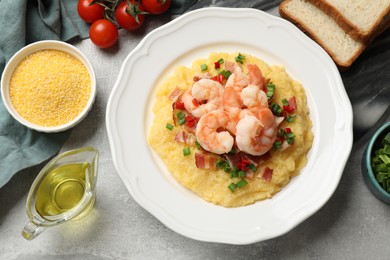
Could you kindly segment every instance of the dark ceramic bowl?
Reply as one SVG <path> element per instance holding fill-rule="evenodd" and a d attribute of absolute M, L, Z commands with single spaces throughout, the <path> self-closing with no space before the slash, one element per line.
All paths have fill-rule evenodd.
<path fill-rule="evenodd" d="M 366 184 L 369 189 L 374 195 L 385 203 L 390 204 L 390 193 L 389 193 L 383 189 L 376 179 L 371 164 L 371 159 L 375 151 L 379 146 L 381 141 L 388 132 L 390 132 L 390 122 L 387 122 L 376 131 L 370 140 L 364 153 L 362 164 L 362 172 L 363 178 Z"/>

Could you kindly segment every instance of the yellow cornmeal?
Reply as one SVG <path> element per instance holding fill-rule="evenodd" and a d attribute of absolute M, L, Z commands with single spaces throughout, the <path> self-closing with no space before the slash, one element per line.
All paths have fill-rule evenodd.
<path fill-rule="evenodd" d="M 75 57 L 65 52 L 54 50 L 42 50 L 29 55 L 18 64 L 11 77 L 9 93 L 13 105 L 18 114 L 31 123 L 41 126 L 57 126 L 65 124 L 76 118 L 83 110 L 86 106 L 90 97 L 91 91 L 91 79 L 86 67 Z"/>
<path fill-rule="evenodd" d="M 169 76 L 166 81 L 157 86 L 154 107 L 153 105 L 154 120 L 149 133 L 148 140 L 149 144 L 165 163 L 168 169 L 177 181 L 207 201 L 227 207 L 237 207 L 251 204 L 259 200 L 270 198 L 287 184 L 293 176 L 298 175 L 300 171 L 307 163 L 307 154 L 313 143 L 312 124 L 309 115 L 305 92 L 301 84 L 295 81 L 288 75 L 283 67 L 275 66 L 270 67 L 258 58 L 245 54 L 245 59 L 242 68 L 246 70 L 246 64 L 257 64 L 265 77 L 270 79 L 276 85 L 275 102 L 281 105 L 284 98 L 296 97 L 297 108 L 295 120 L 291 123 L 283 122 L 281 127 L 289 127 L 295 134 L 295 144 L 282 151 L 271 152 L 272 157 L 260 166 L 257 172 L 263 172 L 266 166 L 274 170 L 270 182 L 265 181 L 256 175 L 253 180 L 249 180 L 247 185 L 232 192 L 227 187 L 232 182 L 236 183 L 239 179 L 231 179 L 229 175 L 222 170 L 196 169 L 194 154 L 198 151 L 195 145 L 191 146 L 191 154 L 183 157 L 183 149 L 189 145 L 176 142 L 174 138 L 180 127 L 176 127 L 171 131 L 166 128 L 167 122 L 173 125 L 172 114 L 172 102 L 167 96 L 177 87 L 184 89 L 190 89 L 193 83 L 193 76 L 201 73 L 200 64 L 208 64 L 208 71 L 213 75 L 217 73 L 214 67 L 214 62 L 222 58 L 233 62 L 238 53 L 211 53 L 208 59 L 199 59 L 192 64 L 192 68 L 187 68 L 182 66 L 175 69 L 173 75 Z"/>

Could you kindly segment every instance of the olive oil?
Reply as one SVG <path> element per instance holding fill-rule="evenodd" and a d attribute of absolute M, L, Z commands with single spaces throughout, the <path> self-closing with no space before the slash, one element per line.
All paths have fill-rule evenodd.
<path fill-rule="evenodd" d="M 90 163 L 77 163 L 75 164 L 65 164 L 53 169 L 48 173 L 39 186 L 37 192 L 35 206 L 38 213 L 44 218 L 50 216 L 54 216 L 65 212 L 76 206 L 80 201 L 84 195 L 86 183 L 86 176 L 90 170 Z"/>

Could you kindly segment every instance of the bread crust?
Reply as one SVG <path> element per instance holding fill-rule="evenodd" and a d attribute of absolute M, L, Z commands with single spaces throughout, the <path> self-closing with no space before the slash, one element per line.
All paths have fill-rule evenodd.
<path fill-rule="evenodd" d="M 321 46 L 331 57 L 341 71 L 346 71 L 365 49 L 367 46 L 367 44 L 363 42 L 362 47 L 360 48 L 345 62 L 340 61 L 333 51 L 327 47 L 327 45 L 318 38 L 316 34 L 317 32 L 313 31 L 297 17 L 295 17 L 291 15 L 287 12 L 285 6 L 292 0 L 286 0 L 280 4 L 278 9 L 280 16 L 290 21 L 294 24 L 304 32 L 311 38 Z"/>
<path fill-rule="evenodd" d="M 369 43 L 374 38 L 385 30 L 390 27 L 390 4 L 386 9 L 382 11 L 380 15 L 369 31 L 366 32 L 362 31 L 342 14 L 339 9 L 324 0 L 307 0 L 315 5 L 324 12 L 333 18 L 338 25 L 353 38 L 358 41 Z"/>

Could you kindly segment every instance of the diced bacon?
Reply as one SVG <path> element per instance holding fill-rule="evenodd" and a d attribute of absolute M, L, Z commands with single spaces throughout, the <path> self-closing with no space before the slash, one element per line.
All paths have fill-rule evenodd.
<path fill-rule="evenodd" d="M 242 70 L 240 66 L 236 63 L 235 62 L 225 61 L 224 63 L 225 69 L 226 71 L 230 71 L 232 73 L 242 72 Z"/>
<path fill-rule="evenodd" d="M 196 82 L 200 80 L 201 79 L 207 79 L 211 78 L 211 77 L 210 73 L 206 72 L 208 73 L 203 73 L 196 75 L 193 77 L 193 81 Z"/>
<path fill-rule="evenodd" d="M 196 140 L 196 138 L 194 134 L 186 132 L 186 131 L 181 130 L 179 131 L 178 131 L 174 139 L 176 141 L 181 143 L 190 144 L 194 144 Z"/>
<path fill-rule="evenodd" d="M 296 111 L 297 107 L 296 100 L 295 96 L 291 97 L 288 101 L 288 105 L 287 106 L 283 106 L 283 110 L 287 113 L 291 113 L 295 111 Z"/>
<path fill-rule="evenodd" d="M 248 179 L 252 180 L 254 176 L 255 173 L 251 170 L 249 168 L 246 173 L 246 176 L 244 176 Z"/>
<path fill-rule="evenodd" d="M 239 151 L 233 154 L 225 154 L 221 156 L 227 161 L 232 169 L 237 168 L 246 172 L 246 179 L 252 180 L 259 171 L 253 172 L 251 168 L 247 165 L 253 164 L 258 170 L 260 165 L 271 158 L 271 154 L 268 152 L 260 156 L 251 155 L 241 151 Z M 261 170 L 257 176 L 260 178 L 264 178 L 267 182 L 271 180 L 272 174 L 272 170 L 267 167 L 264 174 L 264 170 Z"/>
<path fill-rule="evenodd" d="M 224 154 L 223 156 L 229 164 L 232 170 L 241 160 L 241 152 L 237 152 L 233 154 Z"/>
<path fill-rule="evenodd" d="M 294 112 L 297 108 L 297 105 L 295 96 L 292 97 L 288 100 L 289 104 L 289 105 L 293 110 Z"/>
<path fill-rule="evenodd" d="M 253 164 L 257 167 L 258 163 L 259 164 L 262 157 L 263 156 L 258 156 L 247 154 L 245 152 L 245 157 Z"/>
<path fill-rule="evenodd" d="M 182 95 L 184 91 L 178 87 L 177 87 L 169 94 L 168 98 L 174 102 Z"/>
<path fill-rule="evenodd" d="M 233 154 L 224 154 L 223 156 L 224 158 L 229 164 L 232 169 L 239 164 L 243 159 L 244 157 L 244 160 L 248 160 L 250 164 L 252 164 L 256 167 L 258 167 L 259 164 L 271 158 L 271 157 L 270 153 L 266 153 L 260 156 L 256 156 L 245 153 L 245 152 L 240 151 Z"/>
<path fill-rule="evenodd" d="M 260 156 L 256 156 L 248 154 L 245 153 L 245 157 L 253 164 L 257 167 L 259 165 L 267 160 L 271 158 L 271 154 L 268 152 Z"/>
<path fill-rule="evenodd" d="M 195 153 L 195 161 L 197 168 L 204 169 L 216 169 L 216 165 L 217 161 L 219 158 L 219 156 L 207 153 Z"/>
<path fill-rule="evenodd" d="M 267 167 L 266 167 L 263 172 L 261 172 L 258 176 L 258 177 L 263 178 L 265 182 L 270 182 L 270 181 L 272 177 L 273 170 L 271 168 Z"/>

